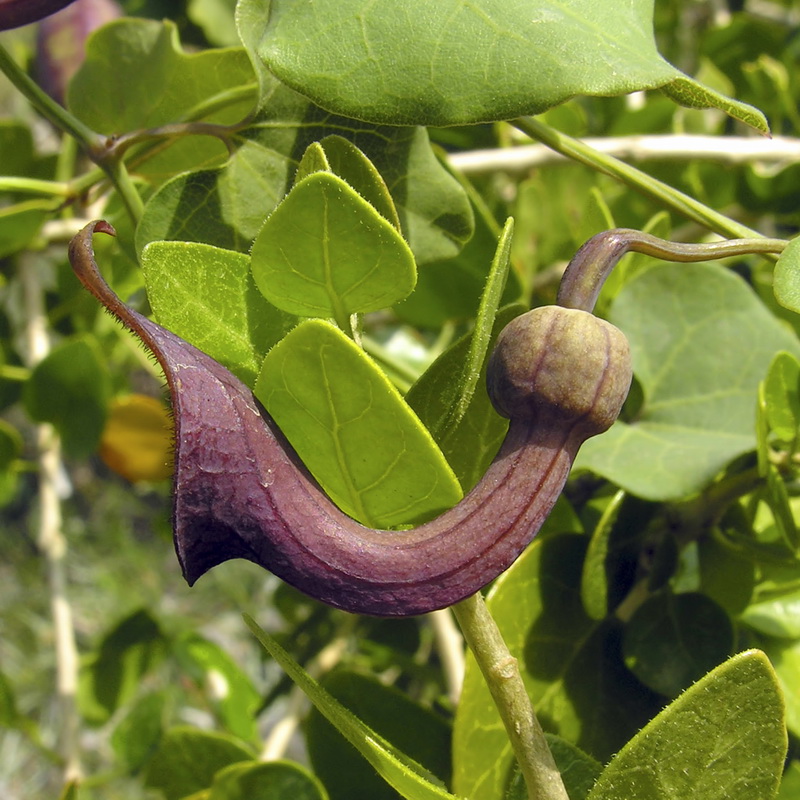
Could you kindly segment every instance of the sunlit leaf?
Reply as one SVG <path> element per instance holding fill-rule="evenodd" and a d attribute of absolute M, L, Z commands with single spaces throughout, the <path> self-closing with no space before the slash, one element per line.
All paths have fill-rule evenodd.
<path fill-rule="evenodd" d="M 320 320 L 308 320 L 296 328 L 267 355 L 254 391 L 295 447 L 305 463 L 333 499 L 347 513 L 372 527 L 391 527 L 430 518 L 458 502 L 462 494 L 457 480 L 431 437 L 382 372 L 351 340 L 330 324 Z"/>
<path fill-rule="evenodd" d="M 747 651 L 732 658 L 697 682 L 655 718 L 614 757 L 589 794 L 588 800 L 684 800 L 689 797 L 698 800 L 725 800 L 734 792 L 751 800 L 772 800 L 779 784 L 786 748 L 782 701 L 775 674 L 766 656 L 758 651 Z"/>
<path fill-rule="evenodd" d="M 583 447 L 576 465 L 591 468 L 636 495 L 655 500 L 681 497 L 701 490 L 732 458 L 755 448 L 755 410 L 758 385 L 775 353 L 783 350 L 800 356 L 800 342 L 763 305 L 739 277 L 715 264 L 697 265 L 663 265 L 646 270 L 624 286 L 612 305 L 610 320 L 625 332 L 631 344 L 634 372 L 644 391 L 644 402 L 634 422 L 618 422 L 607 434 L 588 441 Z"/>
<path fill-rule="evenodd" d="M 296 185 L 270 216 L 254 242 L 251 253 L 251 269 L 256 284 L 262 293 L 273 305 L 300 316 L 332 317 L 346 325 L 350 314 L 379 310 L 398 302 L 412 291 L 416 280 L 416 270 L 412 253 L 396 229 L 343 180 L 328 172 L 315 172 Z"/>
<path fill-rule="evenodd" d="M 251 276 L 249 259 L 241 253 L 192 242 L 153 242 L 142 252 L 142 263 L 149 300 L 158 322 L 217 360 L 250 386 L 254 384 L 264 356 L 296 323 L 296 319 L 270 304 L 257 289 Z"/>
<path fill-rule="evenodd" d="M 347 116 L 390 124 L 456 125 L 504 119 L 541 112 L 575 95 L 613 95 L 666 85 L 681 102 L 693 105 L 715 105 L 766 130 L 765 118 L 754 110 L 724 98 L 683 75 L 659 56 L 652 31 L 652 0 L 621 4 L 608 0 L 541 1 L 510 4 L 501 0 L 481 0 L 469 4 L 448 0 L 433 5 L 422 0 L 400 4 L 351 0 L 324 0 L 311 6 L 286 0 L 261 1 L 263 10 L 269 7 L 268 23 L 257 52 L 277 77 L 321 106 Z"/>

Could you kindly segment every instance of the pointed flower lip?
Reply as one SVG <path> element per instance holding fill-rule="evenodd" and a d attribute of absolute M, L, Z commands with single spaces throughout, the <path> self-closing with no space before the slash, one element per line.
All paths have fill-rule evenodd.
<path fill-rule="evenodd" d="M 510 566 L 540 529 L 562 489 L 580 444 L 594 431 L 544 404 L 537 414 L 512 415 L 506 440 L 485 476 L 460 503 L 434 520 L 408 530 L 382 531 L 364 527 L 340 511 L 317 484 L 249 388 L 216 361 L 122 302 L 103 279 L 95 262 L 91 236 L 96 232 L 114 234 L 110 224 L 100 221 L 86 226 L 70 244 L 70 261 L 81 283 L 152 351 L 166 373 L 176 425 L 173 529 L 176 551 L 187 581 L 191 584 L 212 567 L 234 557 L 255 562 L 311 596 L 346 611 L 381 616 L 411 616 L 451 605 L 480 590 Z"/>

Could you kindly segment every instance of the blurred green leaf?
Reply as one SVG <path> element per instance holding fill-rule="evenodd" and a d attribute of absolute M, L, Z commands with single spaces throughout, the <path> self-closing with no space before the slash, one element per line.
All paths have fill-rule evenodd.
<path fill-rule="evenodd" d="M 730 655 L 734 644 L 733 624 L 723 609 L 708 597 L 699 593 L 674 594 L 669 591 L 662 591 L 648 598 L 635 612 L 626 625 L 623 640 L 623 652 L 626 665 L 647 686 L 665 696 L 674 697 L 723 661 Z"/>
<path fill-rule="evenodd" d="M 789 764 L 783 776 L 779 793 L 775 800 L 796 800 L 800 795 L 800 762 L 795 760 Z"/>
<path fill-rule="evenodd" d="M 315 706 L 401 796 L 409 800 L 455 800 L 453 796 L 431 781 L 427 771 L 384 739 L 343 706 L 306 673 L 280 646 L 249 617 L 245 614 L 245 622 L 262 645 L 304 692 Z"/>
<path fill-rule="evenodd" d="M 51 201 L 31 200 L 0 208 L 0 258 L 5 258 L 25 249 L 38 233 L 53 209 Z"/>
<path fill-rule="evenodd" d="M 254 764 L 246 763 L 233 764 L 220 770 L 215 776 L 206 800 L 328 800 L 328 795 L 323 786 L 314 774 L 295 762 L 275 762 Z"/>
<path fill-rule="evenodd" d="M 261 696 L 250 679 L 227 652 L 218 645 L 195 634 L 190 634 L 178 640 L 175 644 L 176 653 L 186 672 L 196 680 L 211 701 L 227 730 L 242 740 L 251 741 L 256 739 L 256 715 L 261 703 Z"/>
<path fill-rule="evenodd" d="M 588 796 L 588 800 L 721 800 L 735 793 L 750 800 L 773 800 L 778 787 L 786 750 L 786 735 L 783 722 L 783 705 L 775 674 L 764 653 L 751 650 L 735 656 L 705 676 L 665 709 L 626 745 L 610 762 Z"/>
<path fill-rule="evenodd" d="M 104 427 L 111 387 L 106 361 L 99 356 L 95 341 L 87 336 L 74 338 L 55 347 L 34 369 L 23 390 L 23 402 L 30 416 L 38 422 L 50 422 L 55 426 L 62 439 L 66 452 L 76 458 L 85 458 L 97 450 Z"/>
<path fill-rule="evenodd" d="M 774 272 L 774 292 L 779 304 L 800 314 L 800 236 L 789 242 L 777 261 Z"/>
<path fill-rule="evenodd" d="M 160 790 L 167 800 L 178 800 L 211 787 L 218 772 L 231 764 L 253 761 L 255 754 L 246 748 L 234 737 L 187 727 L 176 727 L 167 731 L 162 738 L 157 750 L 147 766 L 144 783 L 148 788 Z"/>
<path fill-rule="evenodd" d="M 755 447 L 754 416 L 756 393 L 767 364 L 780 349 L 800 355 L 798 339 L 774 318 L 739 277 L 716 264 L 656 266 L 635 277 L 621 290 L 612 307 L 610 320 L 624 331 L 631 344 L 634 371 L 644 390 L 644 403 L 633 423 L 619 422 L 604 435 L 590 440 L 582 447 L 577 466 L 591 469 L 638 496 L 654 500 L 676 499 L 701 490 L 733 458 Z"/>
<path fill-rule="evenodd" d="M 743 623 L 768 636 L 784 639 L 800 639 L 800 590 L 774 599 L 755 603 L 748 606 L 741 616 Z"/>
<path fill-rule="evenodd" d="M 345 328 L 352 313 L 380 310 L 401 300 L 412 291 L 416 282 L 416 269 L 412 253 L 395 228 L 343 180 L 330 173 L 315 172 L 297 184 L 269 217 L 254 242 L 251 253 L 251 269 L 256 284 L 262 293 L 273 305 L 300 316 L 332 317 Z"/>
<path fill-rule="evenodd" d="M 388 379 L 356 345 L 332 325 L 319 319 L 304 321 L 268 353 L 254 391 L 310 469 L 336 503 L 349 515 L 373 527 L 388 527 L 426 520 L 457 503 L 462 494 L 458 481 L 434 441 Z"/>
<path fill-rule="evenodd" d="M 295 317 L 287 314 L 269 303 L 257 289 L 250 273 L 250 260 L 243 254 L 198 243 L 161 241 L 149 244 L 143 251 L 141 259 L 150 303 L 158 322 L 188 341 L 227 367 L 250 387 L 254 385 L 264 356 L 297 322 Z"/>
<path fill-rule="evenodd" d="M 408 756 L 430 771 L 444 785 L 450 781 L 450 729 L 444 719 L 421 707 L 397 690 L 384 685 L 374 678 L 340 668 L 321 681 L 321 686 L 363 722 Z M 399 796 L 354 749 L 318 709 L 311 712 L 306 724 L 306 741 L 314 771 L 324 783 L 332 800 L 348 800 L 354 797 L 368 797 L 374 800 L 391 800 Z"/>
<path fill-rule="evenodd" d="M 781 441 L 791 443 L 796 439 L 800 425 L 800 361 L 791 353 L 781 352 L 775 356 L 769 368 L 764 382 L 767 420 L 771 429 Z"/>
<path fill-rule="evenodd" d="M 390 3 L 364 4 L 362 0 L 327 0 L 311 8 L 283 0 L 262 1 L 263 13 L 270 17 L 257 53 L 277 77 L 325 108 L 352 117 L 393 124 L 459 125 L 504 119 L 541 112 L 577 94 L 613 95 L 670 84 L 681 103 L 726 106 L 728 113 L 750 116 L 751 111 L 716 95 L 687 78 L 658 56 L 652 33 L 652 3 L 645 1 L 622 6 L 609 0 L 573 0 L 567 8 L 553 2 L 514 6 L 495 0 L 485 0 L 466 6 L 452 0 L 432 6 L 420 0 L 400 7 Z"/>
<path fill-rule="evenodd" d="M 11 425 L 4 420 L 0 420 L 0 507 L 12 498 L 17 484 L 18 474 L 15 464 L 22 450 L 23 442 L 20 433 Z"/>
<path fill-rule="evenodd" d="M 187 6 L 187 14 L 192 21 L 201 28 L 207 39 L 213 44 L 219 46 L 233 46 L 239 44 L 239 40 L 234 15 L 236 0 L 190 0 Z"/>
<path fill-rule="evenodd" d="M 105 634 L 97 650 L 82 669 L 79 701 L 84 715 L 89 721 L 99 724 L 104 722 L 119 708 L 131 700 L 136 693 L 142 679 L 166 654 L 166 642 L 157 622 L 146 610 L 138 610 L 119 622 Z"/>
<path fill-rule="evenodd" d="M 110 741 L 116 755 L 129 773 L 136 773 L 142 768 L 154 753 L 161 739 L 165 718 L 167 699 L 164 692 L 149 692 L 128 705 L 125 715 L 119 721 L 112 732 Z"/>

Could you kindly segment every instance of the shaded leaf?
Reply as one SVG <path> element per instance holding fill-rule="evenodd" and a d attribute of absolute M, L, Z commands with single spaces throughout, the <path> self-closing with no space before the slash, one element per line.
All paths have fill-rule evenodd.
<path fill-rule="evenodd" d="M 734 633 L 731 620 L 721 607 L 703 594 L 695 593 L 673 594 L 667 590 L 651 596 L 638 608 L 626 625 L 623 640 L 623 651 L 626 664 L 643 683 L 664 696 L 674 697 L 727 658 L 733 649 Z"/>
<path fill-rule="evenodd" d="M 546 740 L 557 766 L 566 790 L 569 800 L 585 800 L 585 799 L 602 770 L 602 765 L 575 746 L 561 738 L 552 734 L 545 734 Z M 516 767 L 513 776 L 503 800 L 526 800 L 528 796 L 527 790 L 521 771 Z"/>
<path fill-rule="evenodd" d="M 400 525 L 431 517 L 458 502 L 462 492 L 451 469 L 428 433 L 385 376 L 357 346 L 336 328 L 321 320 L 308 320 L 297 327 L 267 355 L 254 392 L 289 438 L 307 466 L 346 513 L 373 527 Z"/>
<path fill-rule="evenodd" d="M 348 670 L 336 670 L 321 682 L 322 687 L 366 724 L 446 784 L 450 779 L 450 728 L 443 719 L 418 705 L 396 689 L 384 685 L 375 679 Z M 306 741 L 314 771 L 321 778 L 333 800 L 347 800 L 357 796 L 391 800 L 399 796 L 337 731 L 318 710 L 312 710 L 306 725 Z"/>
<path fill-rule="evenodd" d="M 253 761 L 254 754 L 233 737 L 189 727 L 175 727 L 165 733 L 156 752 L 146 768 L 145 784 L 148 788 L 161 790 L 166 800 L 176 800 L 211 787 L 218 772 L 231 764 Z"/>
<path fill-rule="evenodd" d="M 702 591 L 731 614 L 738 615 L 747 607 L 753 594 L 756 566 L 753 560 L 729 545 L 717 531 L 711 531 L 709 535 L 701 537 L 697 543 L 700 574 Z"/>
<path fill-rule="evenodd" d="M 410 389 L 405 399 L 418 415 L 423 424 L 432 432 L 465 492 L 479 480 L 494 457 L 508 429 L 508 421 L 494 410 L 485 387 L 486 363 L 481 367 L 477 382 L 477 389 L 471 398 L 463 416 L 457 425 L 446 428 L 441 425 L 452 413 L 458 400 L 457 386 L 453 376 L 463 372 L 472 338 L 469 334 L 455 343 L 436 359 Z M 525 310 L 522 305 L 513 305 L 500 310 L 490 335 L 487 351 L 506 324 Z"/>
<path fill-rule="evenodd" d="M 783 352 L 777 354 L 769 367 L 764 383 L 764 394 L 766 402 L 766 416 L 770 428 L 781 441 L 791 443 L 796 439 L 800 425 L 800 363 L 796 357 L 789 353 Z"/>
<path fill-rule="evenodd" d="M 257 764 L 243 763 L 233 764 L 220 770 L 215 776 L 207 800 L 327 800 L 328 796 L 323 786 L 315 775 L 300 765 L 292 762 L 279 762 Z"/>
<path fill-rule="evenodd" d="M 621 627 L 612 620 L 598 623 L 590 619 L 583 610 L 579 589 L 584 555 L 587 543 L 585 535 L 549 535 L 534 541 L 512 567 L 496 581 L 486 601 L 513 656 L 520 660 L 522 675 L 530 697 L 535 698 L 537 716 L 547 732 L 555 733 L 601 760 L 609 757 L 660 708 L 662 700 L 636 681 L 624 665 L 621 655 Z M 506 734 L 488 690 L 473 659 L 468 657 L 464 686 L 454 726 L 454 793 L 475 800 L 498 800 L 505 792 L 513 759 Z"/>
<path fill-rule="evenodd" d="M 751 800 L 772 800 L 778 787 L 786 748 L 782 701 L 775 674 L 763 652 L 751 650 L 737 655 L 705 676 L 665 709 L 624 747 L 603 771 L 587 800 L 684 800 L 689 797 L 699 800 L 722 800 L 736 794 Z"/>
<path fill-rule="evenodd" d="M 245 614 L 245 622 L 262 645 L 304 692 L 315 706 L 401 796 L 410 800 L 453 800 L 454 796 L 430 781 L 427 772 L 370 728 L 343 706 L 306 673 L 301 666 L 250 618 Z"/>
<path fill-rule="evenodd" d="M 129 701 L 136 692 L 143 676 L 161 660 L 165 653 L 165 641 L 157 622 L 147 611 L 139 610 L 119 622 L 105 635 L 98 649 L 81 674 L 81 690 L 79 696 L 84 715 L 93 722 L 103 723 L 120 707 Z"/>
<path fill-rule="evenodd" d="M 130 774 L 141 769 L 154 753 L 161 738 L 165 718 L 166 698 L 164 692 L 151 692 L 139 698 L 127 708 L 126 713 L 114 728 L 110 741 L 116 755 Z"/>

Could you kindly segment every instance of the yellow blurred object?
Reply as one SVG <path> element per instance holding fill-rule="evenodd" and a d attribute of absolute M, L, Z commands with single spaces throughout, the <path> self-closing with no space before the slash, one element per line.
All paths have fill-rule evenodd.
<path fill-rule="evenodd" d="M 101 441 L 100 457 L 109 468 L 132 482 L 161 480 L 171 476 L 173 469 L 173 423 L 168 411 L 160 400 L 144 395 L 135 394 L 112 400 Z"/>

